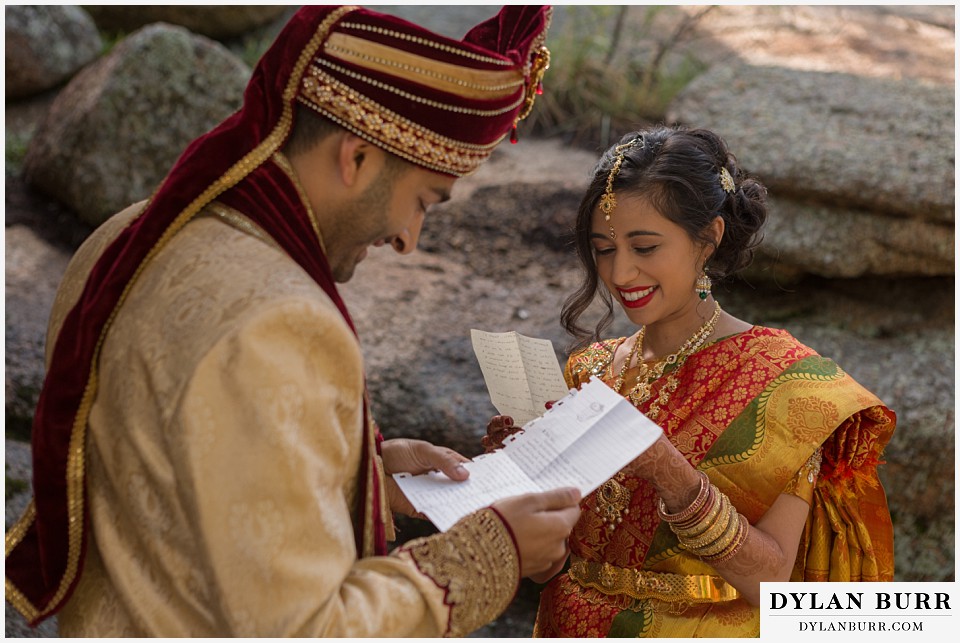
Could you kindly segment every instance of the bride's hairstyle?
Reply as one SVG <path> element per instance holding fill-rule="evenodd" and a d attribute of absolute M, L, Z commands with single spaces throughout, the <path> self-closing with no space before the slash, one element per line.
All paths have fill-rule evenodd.
<path fill-rule="evenodd" d="M 613 319 L 613 303 L 607 290 L 600 287 L 591 238 L 593 214 L 609 196 L 642 196 L 661 214 L 684 229 L 692 240 L 714 245 L 706 230 L 716 216 L 722 217 L 725 225 L 722 239 L 711 255 L 705 272 L 715 283 L 745 268 L 752 260 L 753 250 L 761 241 L 761 229 L 766 219 L 766 188 L 743 171 L 721 137 L 708 129 L 656 126 L 628 134 L 604 153 L 594 170 L 593 178 L 580 204 L 574 230 L 576 251 L 583 270 L 583 279 L 579 288 L 565 301 L 561 315 L 561 323 L 581 347 L 590 341 L 598 341 Z M 580 318 L 598 296 L 605 307 L 605 313 L 592 331 L 579 325 Z"/>

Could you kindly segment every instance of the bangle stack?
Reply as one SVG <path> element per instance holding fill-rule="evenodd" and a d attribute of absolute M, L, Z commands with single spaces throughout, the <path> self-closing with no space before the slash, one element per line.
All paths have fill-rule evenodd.
<path fill-rule="evenodd" d="M 705 561 L 716 563 L 727 561 L 737 553 L 746 541 L 749 530 L 749 523 L 736 509 L 727 496 L 711 483 L 705 473 L 698 472 L 701 482 L 698 494 L 689 506 L 674 514 L 668 513 L 664 502 L 660 498 L 658 511 L 660 518 L 666 522 L 677 536 L 682 547 Z"/>

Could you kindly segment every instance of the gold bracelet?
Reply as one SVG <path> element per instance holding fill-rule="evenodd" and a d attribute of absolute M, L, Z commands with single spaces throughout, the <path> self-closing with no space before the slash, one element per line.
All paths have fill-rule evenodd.
<path fill-rule="evenodd" d="M 662 498 L 659 499 L 658 510 L 661 519 L 669 523 L 683 522 L 694 514 L 703 506 L 707 499 L 710 485 L 709 479 L 705 473 L 701 471 L 697 471 L 701 479 L 700 488 L 697 495 L 691 504 L 684 509 L 675 514 L 669 514 Z"/>
<path fill-rule="evenodd" d="M 740 527 L 739 514 L 731 504 L 731 509 L 728 513 L 727 529 L 715 541 L 708 543 L 695 549 L 696 556 L 703 558 L 719 556 L 729 548 L 735 540 Z"/>
<path fill-rule="evenodd" d="M 722 532 L 723 527 L 717 529 L 717 524 L 721 522 L 721 518 L 724 511 L 726 511 L 729 504 L 729 499 L 716 489 L 714 496 L 716 499 L 708 514 L 697 524 L 688 529 L 681 529 L 671 524 L 671 528 L 679 538 L 687 540 L 696 540 L 706 536 L 709 533 L 714 533 L 714 538 Z"/>
<path fill-rule="evenodd" d="M 709 558 L 703 556 L 703 560 L 716 564 L 725 562 L 737 554 L 745 543 L 749 534 L 750 525 L 748 520 L 741 514 L 739 517 L 738 531 L 733 542 L 727 550 Z"/>
<path fill-rule="evenodd" d="M 690 536 L 677 534 L 680 541 L 687 549 L 699 549 L 714 542 L 726 532 L 729 527 L 729 523 L 731 519 L 731 510 L 735 511 L 727 497 L 721 494 L 720 500 L 718 504 L 720 508 L 716 519 L 704 530 L 696 536 Z"/>

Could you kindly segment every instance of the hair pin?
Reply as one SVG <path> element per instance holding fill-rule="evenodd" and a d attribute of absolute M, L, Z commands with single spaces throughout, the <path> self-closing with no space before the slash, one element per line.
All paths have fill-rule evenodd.
<path fill-rule="evenodd" d="M 719 177 L 721 186 L 725 192 L 732 194 L 737 190 L 732 176 L 726 167 L 721 167 Z"/>

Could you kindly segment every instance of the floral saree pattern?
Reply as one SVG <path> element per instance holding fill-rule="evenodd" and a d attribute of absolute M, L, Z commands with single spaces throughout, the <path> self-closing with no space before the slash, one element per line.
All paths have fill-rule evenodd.
<path fill-rule="evenodd" d="M 704 472 L 752 524 L 759 520 L 782 492 L 800 496 L 811 505 L 791 581 L 888 581 L 893 579 L 893 528 L 876 468 L 895 427 L 895 414 L 835 364 L 802 344 L 785 331 L 755 326 L 751 330 L 721 340 L 692 355 L 676 374 L 680 383 L 657 420 L 668 438 L 695 468 Z M 681 548 L 675 535 L 656 513 L 657 496 L 651 484 L 639 478 L 628 465 L 617 477 L 631 494 L 622 522 L 611 530 L 599 514 L 594 493 L 582 501 L 583 513 L 570 538 L 572 565 L 543 590 L 534 636 L 740 637 L 759 636 L 759 609 L 751 606 L 707 564 Z M 569 357 L 565 374 L 568 385 L 577 387 L 595 375 L 609 384 L 615 379 L 609 366 L 622 338 L 598 342 Z M 627 576 L 636 589 L 628 593 L 616 590 Z M 666 377 L 655 383 L 651 401 Z M 650 400 L 638 408 L 647 411 Z"/>

